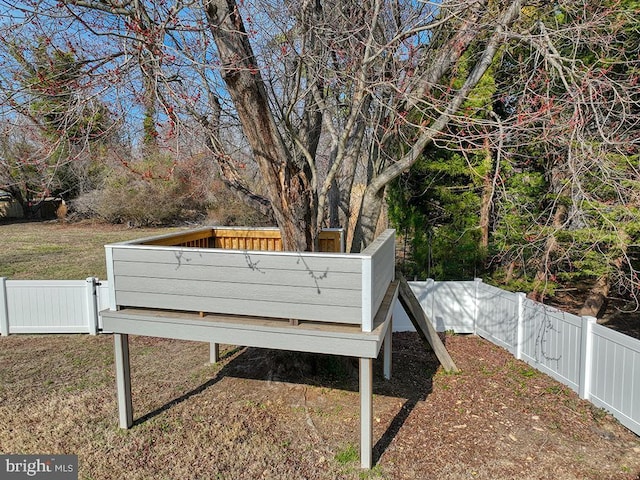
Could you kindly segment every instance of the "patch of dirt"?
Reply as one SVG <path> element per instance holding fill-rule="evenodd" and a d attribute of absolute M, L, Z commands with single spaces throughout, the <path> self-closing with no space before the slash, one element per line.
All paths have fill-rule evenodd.
<path fill-rule="evenodd" d="M 562 385 L 512 357 L 508 352 L 474 336 L 446 336 L 446 345 L 462 373 L 450 376 L 440 369 L 436 359 L 415 333 L 396 333 L 393 338 L 393 379 L 383 380 L 381 359 L 374 363 L 374 435 L 376 467 L 363 473 L 359 467 L 359 400 L 357 379 L 335 357 L 317 356 L 312 370 L 275 368 L 285 359 L 298 366 L 295 355 L 260 349 L 222 346 L 223 360 L 216 365 L 208 365 L 208 344 L 140 337 L 131 337 L 132 380 L 135 426 L 126 432 L 117 427 L 112 338 L 108 336 L 0 336 L 0 452 L 5 453 L 66 453 L 80 456 L 80 478 L 109 479 L 145 479 L 168 478 L 193 479 L 354 479 L 366 478 L 405 479 L 606 479 L 637 480 L 640 476 L 640 438 Z"/>
<path fill-rule="evenodd" d="M 422 471 L 429 472 L 424 478 L 533 478 L 537 479 L 610 478 L 638 478 L 640 461 L 639 439 L 603 412 L 577 397 L 572 391 L 514 358 L 504 350 L 476 337 L 447 336 L 447 347 L 463 375 L 435 374 L 433 390 L 424 403 L 417 403 L 414 414 L 410 416 L 389 455 L 412 460 L 418 479 Z M 427 445 L 440 454 L 421 457 L 418 452 Z M 402 447 L 403 456 L 396 453 Z"/>

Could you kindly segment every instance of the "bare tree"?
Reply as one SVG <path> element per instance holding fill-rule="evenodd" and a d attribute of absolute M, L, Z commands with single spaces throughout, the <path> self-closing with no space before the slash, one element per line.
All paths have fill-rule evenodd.
<path fill-rule="evenodd" d="M 475 115 L 463 109 L 465 101 L 497 59 L 519 48 L 521 57 L 511 61 L 534 66 L 531 81 L 542 71 L 553 71 L 575 91 L 580 91 L 580 76 L 568 75 L 577 58 L 570 48 L 558 51 L 558 42 L 579 49 L 580 34 L 588 31 L 602 12 L 588 0 L 550 5 L 545 2 L 466 0 L 425 1 L 373 0 L 301 0 L 261 1 L 209 0 L 164 2 L 149 0 L 69 0 L 62 2 L 43 1 L 12 4 L 27 29 L 39 29 L 56 44 L 68 42 L 83 55 L 94 74 L 110 81 L 101 83 L 116 104 L 140 106 L 121 113 L 130 120 L 157 105 L 156 122 L 164 122 L 183 132 L 195 121 L 207 132 L 207 146 L 229 187 L 262 211 L 271 211 L 288 249 L 313 249 L 321 226 L 353 223 L 352 250 L 359 250 L 374 238 L 381 214 L 386 185 L 413 164 L 431 142 L 451 142 L 453 132 L 469 131 L 469 142 L 503 146 L 505 137 L 515 140 L 520 132 L 535 131 L 551 117 L 528 111 L 526 121 Z M 532 88 L 526 78 L 518 78 L 520 90 L 503 93 L 524 103 Z M 566 8 L 575 16 L 564 24 L 547 21 Z M 251 153 L 256 168 L 245 168 L 247 150 Z M 360 203 L 350 197 L 357 188 L 363 191 Z M 258 173 L 253 182 L 245 173 Z M 81 32 L 75 39 L 68 32 Z"/>
<path fill-rule="evenodd" d="M 45 38 L 32 39 L 21 39 L 5 35 L 2 41 L 4 70 L 0 73 L 3 117 L 3 137 L 0 143 L 0 187 L 10 192 L 22 206 L 26 215 L 30 216 L 31 206 L 51 194 L 62 195 L 68 198 L 87 188 L 92 176 L 88 174 L 96 144 L 105 145 L 109 139 L 114 137 L 114 124 L 106 108 L 100 100 L 85 94 L 83 64 L 72 51 L 50 48 Z"/>

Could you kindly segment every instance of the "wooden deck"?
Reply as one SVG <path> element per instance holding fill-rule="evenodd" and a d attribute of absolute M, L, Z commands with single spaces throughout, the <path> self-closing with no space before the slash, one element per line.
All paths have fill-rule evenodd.
<path fill-rule="evenodd" d="M 373 317 L 379 307 L 388 285 L 394 278 L 395 257 L 394 230 L 386 230 L 363 253 L 261 251 L 257 250 L 189 247 L 182 244 L 197 242 L 200 235 L 210 236 L 211 228 L 133 241 L 105 245 L 110 291 L 109 306 L 112 311 L 133 307 L 188 311 L 334 322 L 360 325 L 363 331 L 371 331 Z"/>
<path fill-rule="evenodd" d="M 391 374 L 391 315 L 399 291 L 395 280 L 395 231 L 387 230 L 359 254 L 343 253 L 341 231 L 328 231 L 325 239 L 335 252 L 282 252 L 273 241 L 280 232 L 214 227 L 105 246 L 110 290 L 109 309 L 101 312 L 104 330 L 114 332 L 120 426 L 127 429 L 134 423 L 130 380 L 128 334 L 209 342 L 211 346 L 211 360 L 217 361 L 218 343 L 358 357 L 360 366 L 361 435 L 361 464 L 364 469 L 372 465 L 372 362 L 384 344 L 384 374 L 388 379 Z M 219 245 L 234 248 L 215 248 Z"/>

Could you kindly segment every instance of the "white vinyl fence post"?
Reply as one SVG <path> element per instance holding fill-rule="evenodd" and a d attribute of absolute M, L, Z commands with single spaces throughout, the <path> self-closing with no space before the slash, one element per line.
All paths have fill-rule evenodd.
<path fill-rule="evenodd" d="M 526 298 L 525 293 L 519 292 L 516 294 L 518 300 L 517 319 L 516 346 L 516 350 L 515 355 L 517 359 L 522 360 L 522 352 L 524 340 L 524 302 Z"/>
<path fill-rule="evenodd" d="M 9 329 L 8 306 L 8 301 L 6 283 L 6 277 L 0 277 L 0 334 L 5 336 L 9 335 Z"/>
<path fill-rule="evenodd" d="M 593 339 L 592 330 L 597 321 L 596 317 L 584 316 L 582 318 L 581 344 L 580 367 L 580 374 L 579 395 L 581 399 L 590 400 L 591 377 L 593 358 L 593 354 L 592 350 L 593 346 Z"/>
<path fill-rule="evenodd" d="M 90 335 L 96 335 L 98 331 L 98 314 L 96 285 L 97 279 L 93 277 L 88 277 L 86 280 L 86 319 L 88 326 Z"/>
<path fill-rule="evenodd" d="M 474 278 L 474 302 L 473 325 L 473 330 L 474 334 L 477 334 L 477 330 L 478 318 L 480 309 L 479 302 L 480 302 L 479 295 L 480 284 L 484 281 L 480 278 Z"/>

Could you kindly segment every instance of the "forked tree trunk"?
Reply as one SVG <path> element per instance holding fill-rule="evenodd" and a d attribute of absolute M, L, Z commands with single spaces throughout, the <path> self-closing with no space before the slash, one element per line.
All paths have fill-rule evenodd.
<path fill-rule="evenodd" d="M 217 46 L 222 66 L 222 77 L 226 84 L 245 135 L 250 145 L 262 177 L 262 185 L 273 208 L 274 217 L 282 234 L 284 248 L 288 250 L 313 250 L 316 236 L 314 204 L 308 172 L 296 164 L 280 135 L 270 108 L 264 83 L 238 8 L 234 0 L 205 0 L 205 8 L 209 28 Z"/>

